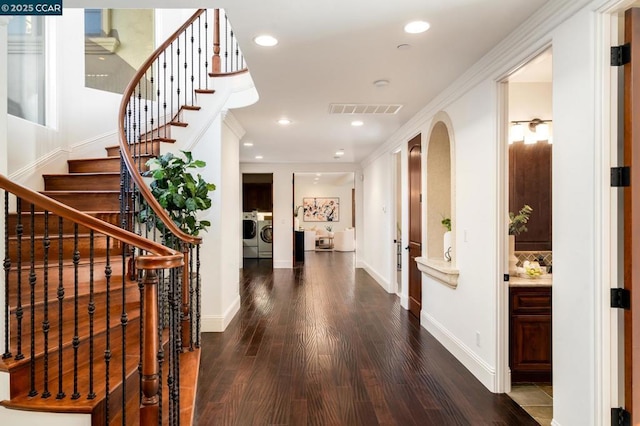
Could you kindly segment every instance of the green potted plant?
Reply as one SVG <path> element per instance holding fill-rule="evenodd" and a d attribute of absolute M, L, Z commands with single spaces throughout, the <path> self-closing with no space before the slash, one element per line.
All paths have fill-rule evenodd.
<path fill-rule="evenodd" d="M 197 220 L 198 213 L 210 208 L 212 201 L 208 194 L 216 188 L 214 184 L 206 182 L 200 174 L 193 176 L 189 170 L 206 167 L 206 162 L 199 160 L 194 160 L 191 152 L 181 151 L 185 158 L 169 153 L 150 160 L 146 163 L 149 169 L 143 176 L 153 178 L 150 188 L 153 195 L 159 203 L 167 212 L 172 221 L 185 233 L 196 236 L 202 231 L 206 231 L 211 224 L 208 220 Z M 162 233 L 166 244 L 174 245 L 163 223 L 150 219 L 155 218 L 155 212 L 143 201 L 138 219 L 150 228 L 154 224 Z"/>

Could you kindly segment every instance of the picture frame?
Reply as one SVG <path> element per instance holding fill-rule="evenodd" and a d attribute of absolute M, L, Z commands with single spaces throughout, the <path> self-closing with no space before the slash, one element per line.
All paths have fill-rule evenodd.
<path fill-rule="evenodd" d="M 303 221 L 308 222 L 339 222 L 340 204 L 339 197 L 303 197 Z"/>

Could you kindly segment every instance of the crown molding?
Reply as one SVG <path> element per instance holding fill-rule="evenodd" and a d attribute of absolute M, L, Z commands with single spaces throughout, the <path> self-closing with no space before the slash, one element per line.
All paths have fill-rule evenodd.
<path fill-rule="evenodd" d="M 524 64 L 533 57 L 551 44 L 551 32 L 578 11 L 592 2 L 591 0 L 554 0 L 547 3 L 500 42 L 463 74 L 432 100 L 398 130 L 383 144 L 364 160 L 361 164 L 363 168 L 369 165 L 381 156 L 385 155 L 406 142 L 409 136 L 416 133 L 416 129 L 427 125 L 436 113 L 443 110 L 483 81 L 490 80 L 499 81 Z"/>
<path fill-rule="evenodd" d="M 222 110 L 223 123 L 229 127 L 229 128 L 240 141 L 245 134 L 246 134 L 246 130 L 242 126 L 235 117 L 230 110 Z"/>

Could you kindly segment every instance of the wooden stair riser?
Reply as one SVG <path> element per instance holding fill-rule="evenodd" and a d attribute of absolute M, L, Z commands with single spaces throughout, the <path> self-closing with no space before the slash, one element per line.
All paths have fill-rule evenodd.
<path fill-rule="evenodd" d="M 54 262 L 50 262 L 48 269 L 49 291 L 49 300 L 55 299 L 57 289 L 59 282 L 59 271 L 57 259 Z M 104 288 L 106 281 L 106 262 L 102 259 L 96 259 L 93 265 L 94 283 L 96 288 Z M 123 266 L 121 257 L 113 257 L 110 262 L 112 287 L 121 286 L 122 274 Z M 15 306 L 15 299 L 17 291 L 18 275 L 18 271 L 14 264 L 10 270 L 8 283 L 10 306 Z M 73 264 L 68 260 L 64 260 L 62 272 L 62 282 L 66 289 L 73 284 L 75 272 Z M 88 292 L 89 282 L 83 277 L 89 277 L 91 269 L 91 265 L 85 261 L 81 261 L 78 266 L 78 276 L 83 278 L 79 284 L 83 292 Z M 41 263 L 34 268 L 37 288 L 43 289 L 45 269 Z M 30 269 L 30 265 L 24 265 L 21 272 L 22 291 L 28 290 Z M 38 301 L 44 300 L 43 292 L 38 290 Z"/>
<path fill-rule="evenodd" d="M 134 155 L 146 154 L 152 156 L 158 156 L 160 153 L 160 147 L 161 143 L 171 143 L 174 141 L 170 139 L 164 139 L 162 140 L 156 139 L 152 140 L 144 140 L 140 142 L 130 145 L 130 152 Z M 120 156 L 120 146 L 112 146 L 106 148 L 107 154 L 109 156 Z"/>
<path fill-rule="evenodd" d="M 80 174 L 54 175 L 44 175 L 45 187 L 45 191 L 72 191 L 76 190 L 83 191 L 89 188 L 93 190 L 111 190 L 120 191 L 120 173 L 114 172 L 112 173 Z"/>
<path fill-rule="evenodd" d="M 43 237 L 38 237 L 34 238 L 33 251 L 31 245 L 31 238 L 28 236 L 22 236 L 20 247 L 21 260 L 23 265 L 29 262 L 32 252 L 36 261 L 44 261 L 45 250 Z M 118 240 L 111 239 L 107 247 L 107 237 L 103 235 L 94 235 L 93 240 L 94 258 L 100 257 L 104 257 L 108 250 L 111 255 L 116 256 L 122 254 L 122 247 Z M 60 241 L 59 236 L 55 235 L 49 237 L 49 246 L 48 253 L 49 263 L 57 263 L 59 257 Z M 90 259 L 90 249 L 91 239 L 90 235 L 84 234 L 80 234 L 77 243 L 81 259 Z M 74 235 L 63 235 L 62 244 L 62 251 L 64 259 L 71 259 L 75 251 L 75 239 Z M 9 257 L 14 265 L 18 266 L 18 239 L 12 236 L 9 240 Z"/>
<path fill-rule="evenodd" d="M 89 215 L 117 226 L 120 226 L 120 214 L 117 212 L 96 212 Z M 45 214 L 37 211 L 34 215 L 34 231 L 36 235 L 44 235 L 45 229 Z M 50 237 L 59 233 L 59 219 L 57 215 L 49 214 L 48 223 L 48 230 Z M 21 222 L 23 229 L 23 236 L 30 236 L 31 228 L 31 217 L 30 213 L 23 210 L 21 217 Z M 18 222 L 18 213 L 10 213 L 8 217 L 9 236 L 15 235 Z M 74 223 L 69 220 L 63 220 L 63 233 L 68 234 L 73 234 L 74 230 Z M 77 227 L 80 234 L 89 234 L 89 229 L 81 225 Z"/>
<path fill-rule="evenodd" d="M 41 193 L 58 201 L 78 210 L 85 211 L 98 211 L 102 210 L 109 211 L 120 211 L 120 191 L 109 191 L 93 192 L 89 190 L 84 192 L 76 191 L 67 192 L 65 191 L 42 191 Z M 39 207 L 35 210 L 41 210 Z"/>
<path fill-rule="evenodd" d="M 24 362 L 11 370 L 11 383 L 10 390 L 12 398 L 22 395 L 28 394 L 31 389 L 31 362 Z M 106 348 L 106 333 L 104 329 L 94 334 L 93 347 L 94 382 L 104 381 L 105 363 L 104 355 Z M 86 384 L 78 388 L 81 394 L 85 399 L 90 390 L 88 384 L 90 352 L 89 339 L 80 340 L 78 351 L 78 360 L 79 382 L 83 380 Z M 63 386 L 63 390 L 66 394 L 66 398 L 70 398 L 73 391 L 72 379 L 74 372 L 74 349 L 72 345 L 64 345 L 62 352 L 62 368 Z M 53 394 L 50 399 L 54 399 L 59 389 L 58 380 L 60 376 L 59 363 L 60 350 L 53 350 L 49 352 L 48 359 L 49 370 L 48 379 L 49 391 Z M 122 326 L 112 326 L 110 332 L 110 344 L 112 356 L 110 371 L 115 359 L 122 360 Z M 35 388 L 38 392 L 38 398 L 40 398 L 44 389 L 44 353 L 35 358 Z M 139 317 L 133 317 L 127 327 L 127 339 L 135 342 L 139 333 Z M 104 385 L 98 390 L 94 385 L 94 391 L 104 393 Z"/>
<path fill-rule="evenodd" d="M 63 329 L 67 331 L 67 327 L 73 328 L 74 324 L 75 298 L 78 302 L 78 311 L 79 327 L 86 327 L 88 333 L 89 311 L 90 293 L 81 294 L 74 298 L 74 287 L 65 289 L 65 296 L 62 301 Z M 60 304 L 56 298 L 48 302 L 48 316 L 50 327 L 49 337 L 57 339 L 58 333 Z M 94 328 L 97 322 L 102 321 L 101 327 L 105 328 L 106 303 L 107 299 L 106 292 L 102 291 L 94 291 L 94 301 L 96 309 L 94 315 Z M 23 335 L 23 349 L 31 334 L 30 328 L 31 322 L 30 318 L 31 308 L 28 291 L 23 296 L 22 301 L 23 317 L 22 321 Z M 110 312 L 120 317 L 122 302 L 122 288 L 120 284 L 112 286 L 110 301 Z M 35 336 L 37 341 L 44 337 L 42 329 L 44 319 L 44 302 L 36 301 L 34 313 L 35 317 Z M 139 301 L 139 291 L 136 283 L 128 283 L 125 289 L 125 296 L 128 305 L 133 305 Z M 15 342 L 17 323 L 16 310 L 18 305 L 13 305 L 10 310 L 10 328 L 12 332 L 11 342 Z"/>
<path fill-rule="evenodd" d="M 70 173 L 89 173 L 112 172 L 120 172 L 120 167 L 121 161 L 119 156 L 117 157 L 112 157 L 95 159 L 86 159 L 68 160 L 68 168 Z M 147 155 L 141 155 L 140 164 L 144 165 L 153 156 Z"/>

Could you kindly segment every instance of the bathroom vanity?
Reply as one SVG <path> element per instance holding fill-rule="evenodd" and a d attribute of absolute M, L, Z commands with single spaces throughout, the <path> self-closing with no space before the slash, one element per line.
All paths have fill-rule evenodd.
<path fill-rule="evenodd" d="M 546 275 L 536 279 L 512 277 L 509 282 L 510 346 L 510 365 L 512 382 L 551 382 L 552 364 L 552 286 L 552 275 Z"/>

